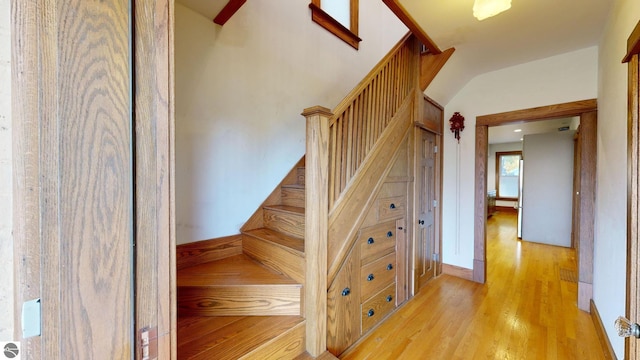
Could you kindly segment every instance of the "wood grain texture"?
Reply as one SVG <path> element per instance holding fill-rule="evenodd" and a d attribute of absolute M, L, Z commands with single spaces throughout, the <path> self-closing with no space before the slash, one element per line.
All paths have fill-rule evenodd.
<path fill-rule="evenodd" d="M 360 248 L 356 246 L 349 254 L 345 262 L 339 271 L 334 281 L 329 288 L 328 292 L 327 311 L 327 349 L 335 355 L 339 355 L 356 341 L 360 337 L 361 331 L 360 271 Z M 343 292 L 348 288 L 348 293 Z"/>
<path fill-rule="evenodd" d="M 433 100 L 428 97 L 423 95 L 422 98 L 422 106 L 419 118 L 420 120 L 420 125 L 427 130 L 435 133 L 442 136 L 444 121 L 444 108 L 439 104 Z"/>
<path fill-rule="evenodd" d="M 409 29 L 429 50 L 433 54 L 439 54 L 442 52 L 435 43 L 419 25 L 407 11 L 398 0 L 382 0 L 390 9 Z"/>
<path fill-rule="evenodd" d="M 640 54 L 640 22 L 638 22 L 630 35 L 627 40 L 627 52 L 622 62 L 626 63 L 631 61 L 634 55 Z"/>
<path fill-rule="evenodd" d="M 484 285 L 447 275 L 436 278 L 422 291 L 391 315 L 358 344 L 340 355 L 342 360 L 369 359 L 513 359 L 604 359 L 605 357 L 590 315 L 578 309 L 575 303 L 577 284 L 560 280 L 559 268 L 577 268 L 575 251 L 571 249 L 526 242 L 516 241 L 516 215 L 498 213 L 489 220 L 488 232 L 495 235 L 488 238 L 488 283 Z"/>
<path fill-rule="evenodd" d="M 305 238 L 305 209 L 303 208 L 280 205 L 264 206 L 264 227 L 283 233 L 290 236 L 301 238 Z"/>
<path fill-rule="evenodd" d="M 11 63 L 12 121 L 13 221 L 14 261 L 14 274 L 15 290 L 14 301 L 16 305 L 42 296 L 41 292 L 40 213 L 40 194 L 38 190 L 40 178 L 40 126 L 39 119 L 41 110 L 39 106 L 38 85 L 40 75 L 37 69 L 41 43 L 37 42 L 39 27 L 36 2 L 12 1 L 11 8 L 12 59 Z M 22 356 L 28 359 L 43 359 L 42 346 L 43 337 L 34 337 L 24 340 L 20 330 L 21 318 L 20 312 L 14 310 L 14 339 L 21 341 Z M 48 321 L 46 312 L 43 320 Z M 43 323 L 46 332 L 48 324 Z"/>
<path fill-rule="evenodd" d="M 474 216 L 474 247 L 473 280 L 480 283 L 486 282 L 486 229 L 487 209 L 486 205 L 487 183 L 487 163 L 488 141 L 488 127 L 476 125 L 475 145 L 475 199 L 474 203 L 475 207 Z"/>
<path fill-rule="evenodd" d="M 173 4 L 170 0 L 142 1 L 134 1 L 135 27 L 134 57 L 135 61 L 134 95 L 135 99 L 135 150 L 136 256 L 136 331 L 143 328 L 157 328 L 158 340 L 156 349 L 150 349 L 161 358 L 169 358 L 175 351 L 176 304 L 175 297 L 175 265 L 175 210 L 173 178 L 174 166 L 173 148 L 174 128 L 172 86 L 173 62 Z"/>
<path fill-rule="evenodd" d="M 243 252 L 267 266 L 279 272 L 288 276 L 304 285 L 306 280 L 305 275 L 304 241 L 300 239 L 291 237 L 265 229 L 258 229 L 243 233 L 243 241 L 242 246 Z"/>
<path fill-rule="evenodd" d="M 328 213 L 329 205 L 328 201 L 329 137 L 329 120 L 332 115 L 330 110 L 319 106 L 306 109 L 302 114 L 306 120 L 306 136 L 305 201 L 306 205 L 304 221 L 304 230 L 306 265 L 305 271 L 306 275 L 305 287 L 306 351 L 313 356 L 318 356 L 327 350 L 327 263 Z"/>
<path fill-rule="evenodd" d="M 318 1 L 314 1 L 309 4 L 312 15 L 312 20 L 357 50 L 359 48 L 359 44 L 362 39 L 358 37 L 357 22 L 357 17 L 355 18 L 357 23 L 353 24 L 353 17 L 350 18 L 352 23 L 349 29 L 335 19 L 321 8 Z M 352 1 L 351 4 L 356 3 L 358 1 Z M 355 25 L 355 28 L 352 26 Z M 357 5 L 356 6 L 357 11 Z"/>
<path fill-rule="evenodd" d="M 439 54 L 435 54 L 431 52 L 427 53 L 421 54 L 420 67 L 420 89 L 424 92 L 448 60 L 453 55 L 455 48 L 451 48 L 447 49 Z"/>
<path fill-rule="evenodd" d="M 299 334 L 299 326 L 305 322 L 301 316 L 288 316 L 268 317 L 252 316 L 250 317 L 202 317 L 198 318 L 188 317 L 180 317 L 178 321 L 178 336 L 180 340 L 178 351 L 181 359 L 190 360 L 232 360 L 249 358 L 258 359 L 264 359 L 265 354 L 278 354 L 279 348 L 292 350 L 296 348 L 299 341 L 291 332 Z M 288 353 L 286 357 L 293 358 L 299 354 Z"/>
<path fill-rule="evenodd" d="M 305 208 L 305 191 L 304 186 L 294 185 L 286 185 L 281 187 L 281 194 L 282 204 L 287 206 L 300 207 Z"/>
<path fill-rule="evenodd" d="M 442 267 L 442 273 L 445 274 L 463 279 L 471 281 L 473 281 L 473 269 L 469 269 L 460 267 L 453 265 L 447 264 L 443 264 Z"/>
<path fill-rule="evenodd" d="M 361 301 L 366 301 L 368 298 L 382 290 L 391 283 L 395 283 L 396 275 L 396 253 L 394 251 L 388 255 L 384 256 L 369 263 L 361 266 L 360 275 L 360 279 L 361 289 L 360 293 Z M 395 286 L 393 295 L 395 301 Z"/>
<path fill-rule="evenodd" d="M 590 99 L 584 100 L 525 109 L 476 117 L 476 126 L 497 126 L 509 123 L 514 124 L 529 121 L 537 121 L 552 118 L 578 116 L 583 113 L 589 112 L 597 110 L 597 99 Z"/>
<path fill-rule="evenodd" d="M 307 353 L 306 352 L 300 355 L 293 360 L 337 360 L 338 358 L 336 357 L 331 353 L 327 351 L 317 357 L 313 357 Z"/>
<path fill-rule="evenodd" d="M 222 9 L 216 16 L 213 20 L 213 22 L 219 25 L 223 26 L 244 4 L 247 0 L 229 0 L 225 6 Z"/>
<path fill-rule="evenodd" d="M 382 321 L 396 306 L 396 302 L 394 298 L 396 293 L 396 284 L 394 282 L 372 296 L 363 303 L 361 308 L 362 328 L 362 332 L 365 333 L 374 326 Z"/>
<path fill-rule="evenodd" d="M 242 235 L 239 234 L 226 237 L 200 241 L 196 242 L 178 245 L 176 248 L 176 262 L 177 270 L 196 265 L 226 258 L 232 256 L 242 254 Z"/>

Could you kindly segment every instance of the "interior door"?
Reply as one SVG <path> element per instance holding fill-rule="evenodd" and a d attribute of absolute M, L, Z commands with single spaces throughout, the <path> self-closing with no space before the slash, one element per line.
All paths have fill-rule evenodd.
<path fill-rule="evenodd" d="M 439 205 L 437 201 L 438 188 L 437 159 L 437 141 L 438 135 L 423 129 L 419 129 L 417 152 L 417 170 L 416 175 L 417 179 L 416 206 L 417 211 L 416 242 L 416 261 L 415 276 L 418 290 L 423 287 L 426 282 L 435 276 L 436 270 L 436 262 L 434 258 L 436 251 L 437 236 L 439 233 L 437 217 L 437 209 Z"/>
<path fill-rule="evenodd" d="M 14 242 L 17 310 L 28 300 L 41 299 L 41 335 L 23 337 L 20 310 L 16 315 L 16 339 L 20 340 L 23 359 L 123 359 L 141 357 L 142 328 L 148 328 L 150 357 L 175 358 L 175 302 L 171 294 L 175 251 L 172 247 L 172 145 L 171 45 L 172 1 L 139 1 L 135 20 L 130 15 L 135 3 L 127 0 L 52 0 L 45 6 L 36 1 L 12 1 L 12 74 L 14 141 Z M 136 71 L 132 57 L 134 53 L 145 54 L 136 61 Z"/>

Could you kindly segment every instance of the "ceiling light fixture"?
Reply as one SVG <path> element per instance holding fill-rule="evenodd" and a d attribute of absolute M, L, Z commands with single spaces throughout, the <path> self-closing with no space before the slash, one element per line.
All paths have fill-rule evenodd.
<path fill-rule="evenodd" d="M 511 8 L 511 0 L 475 0 L 473 8 L 473 15 L 479 20 L 483 20 L 490 17 L 494 16 Z"/>
<path fill-rule="evenodd" d="M 515 129 L 514 132 L 520 132 L 523 130 L 521 129 Z"/>

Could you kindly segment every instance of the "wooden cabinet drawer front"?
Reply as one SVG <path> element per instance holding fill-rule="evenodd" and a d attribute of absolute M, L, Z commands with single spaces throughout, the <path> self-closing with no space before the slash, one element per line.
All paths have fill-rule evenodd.
<path fill-rule="evenodd" d="M 361 231 L 359 240 L 361 249 L 361 263 L 365 264 L 381 257 L 391 252 L 395 251 L 396 241 L 396 235 L 395 220 L 370 227 L 362 229 Z"/>
<path fill-rule="evenodd" d="M 397 196 L 395 197 L 391 197 L 378 200 L 377 206 L 378 214 L 378 220 L 382 221 L 385 220 L 400 218 L 406 216 L 406 196 Z"/>
<path fill-rule="evenodd" d="M 362 304 L 362 332 L 364 333 L 376 324 L 388 314 L 396 307 L 395 302 L 396 288 L 396 284 L 393 283 Z"/>
<path fill-rule="evenodd" d="M 384 257 L 370 263 L 362 266 L 360 273 L 361 297 L 363 301 L 368 298 L 377 293 L 395 281 L 396 273 L 396 253 L 392 252 Z"/>

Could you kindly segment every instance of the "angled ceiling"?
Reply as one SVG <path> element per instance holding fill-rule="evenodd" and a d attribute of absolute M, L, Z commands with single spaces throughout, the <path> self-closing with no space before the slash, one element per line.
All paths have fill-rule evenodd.
<path fill-rule="evenodd" d="M 455 47 L 456 51 L 427 90 L 427 94 L 444 105 L 469 81 L 476 76 L 488 72 L 588 47 L 597 45 L 609 11 L 612 4 L 611 0 L 512 0 L 512 8 L 494 17 L 479 21 L 473 17 L 472 11 L 474 0 L 398 0 L 441 49 Z"/>

